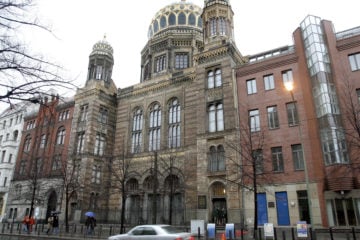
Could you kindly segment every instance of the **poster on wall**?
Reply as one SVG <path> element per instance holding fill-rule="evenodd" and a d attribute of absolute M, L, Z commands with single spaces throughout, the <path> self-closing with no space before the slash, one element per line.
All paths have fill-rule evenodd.
<path fill-rule="evenodd" d="M 274 230 L 273 223 L 265 223 L 264 226 L 264 235 L 266 239 L 266 237 L 270 237 L 274 238 Z"/>
<path fill-rule="evenodd" d="M 199 229 L 200 231 L 200 235 L 204 235 L 204 232 L 205 224 L 204 220 L 191 220 L 191 234 L 196 234 L 197 236 Z"/>
<path fill-rule="evenodd" d="M 306 221 L 301 221 L 297 222 L 297 237 L 302 238 L 307 238 L 308 236 L 307 225 Z"/>

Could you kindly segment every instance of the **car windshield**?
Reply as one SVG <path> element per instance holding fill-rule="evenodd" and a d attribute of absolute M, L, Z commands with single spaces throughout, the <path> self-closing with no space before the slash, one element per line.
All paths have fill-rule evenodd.
<path fill-rule="evenodd" d="M 172 226 L 162 226 L 161 228 L 167 233 L 171 234 L 174 233 L 178 233 L 183 232 L 178 229 Z"/>

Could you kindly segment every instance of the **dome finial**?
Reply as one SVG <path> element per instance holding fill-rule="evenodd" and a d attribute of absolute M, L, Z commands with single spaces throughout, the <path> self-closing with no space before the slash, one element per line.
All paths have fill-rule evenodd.
<path fill-rule="evenodd" d="M 103 40 L 106 41 L 106 33 L 104 33 Z"/>

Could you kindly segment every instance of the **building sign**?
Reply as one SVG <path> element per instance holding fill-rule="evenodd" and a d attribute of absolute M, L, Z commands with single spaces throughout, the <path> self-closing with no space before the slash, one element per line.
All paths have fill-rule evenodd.
<path fill-rule="evenodd" d="M 265 223 L 264 226 L 264 234 L 265 238 L 268 237 L 274 237 L 274 228 L 272 223 Z"/>

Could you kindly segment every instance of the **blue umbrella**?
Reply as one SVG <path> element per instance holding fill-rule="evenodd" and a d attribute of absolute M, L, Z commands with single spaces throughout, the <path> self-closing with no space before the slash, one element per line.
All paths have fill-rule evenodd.
<path fill-rule="evenodd" d="M 85 216 L 91 217 L 95 217 L 95 213 L 91 211 L 89 211 L 85 213 Z"/>

